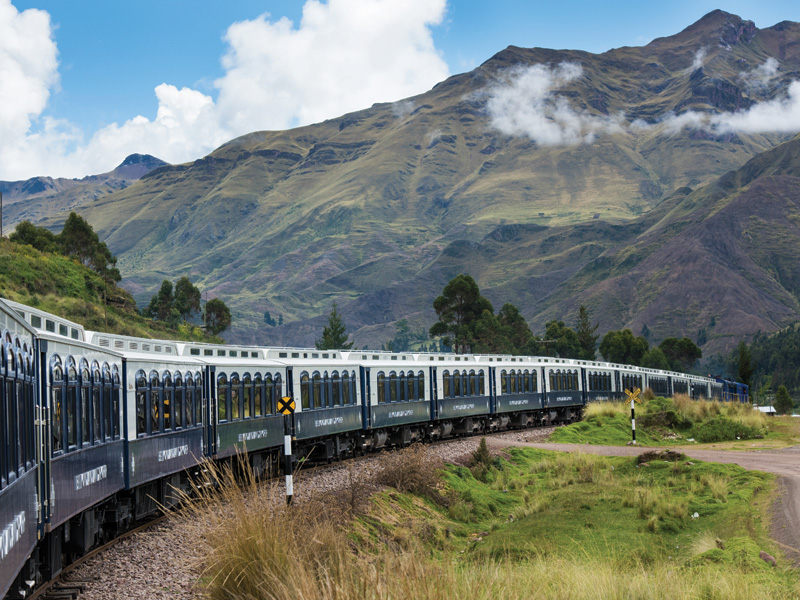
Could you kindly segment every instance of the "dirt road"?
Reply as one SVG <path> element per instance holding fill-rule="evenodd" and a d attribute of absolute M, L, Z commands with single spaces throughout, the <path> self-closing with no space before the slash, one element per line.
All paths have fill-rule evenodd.
<path fill-rule="evenodd" d="M 794 562 L 796 567 L 800 567 L 800 445 L 778 450 L 747 451 L 731 451 L 685 448 L 679 450 L 695 460 L 711 462 L 736 464 L 746 469 L 764 471 L 778 475 L 779 493 L 773 504 L 770 531 L 773 538 L 784 550 L 788 559 Z M 489 445 L 505 447 L 513 445 L 568 452 L 579 452 L 611 456 L 635 456 L 645 451 L 660 450 L 664 448 L 623 446 L 625 447 L 512 441 L 487 437 Z"/>

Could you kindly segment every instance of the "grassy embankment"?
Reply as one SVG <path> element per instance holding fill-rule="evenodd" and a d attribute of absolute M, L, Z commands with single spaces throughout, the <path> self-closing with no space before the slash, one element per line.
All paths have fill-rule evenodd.
<path fill-rule="evenodd" d="M 184 324 L 177 329 L 169 328 L 162 323 L 143 318 L 136 311 L 135 302 L 128 292 L 111 284 L 106 288 L 102 279 L 93 271 L 63 255 L 39 251 L 27 245 L 17 244 L 0 238 L 0 297 L 5 298 L 40 309 L 81 324 L 88 329 L 138 337 L 214 342 L 223 343 L 220 338 L 209 336 L 200 328 Z M 104 289 L 107 297 L 107 306 L 104 302 Z"/>
<path fill-rule="evenodd" d="M 643 445 L 693 445 L 698 443 L 713 444 L 713 448 L 742 450 L 784 447 L 800 443 L 800 424 L 789 418 L 768 417 L 748 404 L 693 401 L 687 396 L 677 396 L 673 399 L 651 398 L 636 407 L 636 431 L 637 443 Z M 626 402 L 610 402 L 606 403 L 591 403 L 585 408 L 583 421 L 556 430 L 551 437 L 553 442 L 612 445 L 623 445 L 631 441 L 630 403 Z"/>
<path fill-rule="evenodd" d="M 798 575 L 780 562 L 773 568 L 759 558 L 760 549 L 776 554 L 762 524 L 773 477 L 733 466 L 657 458 L 642 466 L 635 459 L 560 454 L 529 449 L 511 449 L 503 459 L 479 454 L 473 468 L 449 465 L 442 472 L 422 448 L 385 455 L 377 481 L 396 486 L 367 497 L 367 488 L 353 479 L 347 491 L 285 510 L 270 486 L 225 486 L 220 496 L 202 488 L 202 498 L 186 518 L 201 527 L 212 550 L 205 566 L 203 581 L 209 598 L 341 599 L 573 598 L 577 599 L 648 598 L 684 599 L 697 598 L 773 599 L 799 597 Z"/>

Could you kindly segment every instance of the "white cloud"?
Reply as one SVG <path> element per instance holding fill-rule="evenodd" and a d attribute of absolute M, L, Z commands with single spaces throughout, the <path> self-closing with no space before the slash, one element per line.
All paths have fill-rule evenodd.
<path fill-rule="evenodd" d="M 750 91 L 764 91 L 773 78 L 777 75 L 779 63 L 775 58 L 769 57 L 763 64 L 748 72 L 742 72 L 738 74 L 741 78 Z"/>
<path fill-rule="evenodd" d="M 521 69 L 513 69 L 503 74 L 503 81 L 488 89 L 487 109 L 492 126 L 504 134 L 516 136 L 525 135 L 541 145 L 546 146 L 591 143 L 599 132 L 614 133 L 622 131 L 621 117 L 615 118 L 594 116 L 585 111 L 578 111 L 572 108 L 567 99 L 554 93 L 558 89 L 580 78 L 583 69 L 575 63 L 562 63 L 553 69 L 541 64 Z"/>
<path fill-rule="evenodd" d="M 86 137 L 68 122 L 47 117 L 45 111 L 50 92 L 58 85 L 57 51 L 48 13 L 34 9 L 19 13 L 8 0 L 0 0 L 0 141 L 0 179 L 22 179 L 36 175 L 79 176 L 111 170 L 132 152 L 149 153 L 172 163 L 196 159 L 235 136 L 263 129 L 282 129 L 316 122 L 370 106 L 376 102 L 390 102 L 423 92 L 448 76 L 446 64 L 434 46 L 430 28 L 442 22 L 447 0 L 307 0 L 298 27 L 285 18 L 270 22 L 268 15 L 230 25 L 224 38 L 230 47 L 222 60 L 226 74 L 215 82 L 219 98 L 164 83 L 154 89 L 158 107 L 154 120 L 138 115 L 121 124 L 113 123 Z"/>
<path fill-rule="evenodd" d="M 696 51 L 691 69 L 692 71 L 696 71 L 704 66 L 705 58 L 707 54 L 707 48 L 703 47 Z"/>

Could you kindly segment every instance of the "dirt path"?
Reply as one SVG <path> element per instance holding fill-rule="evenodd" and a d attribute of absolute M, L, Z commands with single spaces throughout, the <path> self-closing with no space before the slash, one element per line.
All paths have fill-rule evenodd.
<path fill-rule="evenodd" d="M 688 448 L 680 448 L 681 452 L 694 459 L 711 462 L 736 464 L 746 469 L 764 471 L 778 475 L 779 493 L 771 508 L 772 515 L 770 527 L 770 532 L 773 538 L 784 550 L 787 558 L 800 568 L 800 445 L 783 449 L 746 452 L 742 451 L 728 451 Z M 611 456 L 636 456 L 644 451 L 659 450 L 664 448 L 626 446 L 622 447 L 572 444 L 540 443 L 487 438 L 489 445 L 505 447 L 513 445 L 568 452 L 579 452 Z"/>

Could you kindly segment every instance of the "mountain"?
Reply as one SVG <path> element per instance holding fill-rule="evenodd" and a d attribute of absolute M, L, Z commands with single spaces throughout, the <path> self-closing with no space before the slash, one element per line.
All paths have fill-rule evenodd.
<path fill-rule="evenodd" d="M 47 216 L 70 210 L 75 207 L 93 201 L 102 196 L 126 188 L 154 169 L 167 165 L 164 161 L 149 155 L 131 154 L 114 170 L 104 174 L 89 176 L 79 179 L 36 177 L 23 181 L 10 182 L 0 181 L 0 191 L 3 195 L 4 211 L 4 220 L 11 227 L 24 220 L 36 221 Z"/>
<path fill-rule="evenodd" d="M 717 350 L 734 343 L 737 336 L 798 318 L 793 275 L 773 276 L 767 263 L 790 245 L 793 233 L 768 218 L 754 230 L 743 214 L 763 192 L 775 197 L 774 219 L 793 213 L 786 190 L 794 163 L 779 178 L 763 175 L 745 184 L 740 169 L 794 144 L 790 134 L 745 132 L 724 127 L 728 115 L 783 98 L 800 72 L 800 24 L 784 22 L 763 30 L 736 16 L 716 10 L 683 31 L 641 47 L 623 47 L 603 53 L 509 47 L 469 73 L 453 76 L 422 95 L 288 131 L 258 132 L 237 138 L 196 162 L 153 169 L 134 184 L 79 208 L 118 256 L 125 283 L 141 304 L 150 299 L 163 279 L 187 275 L 211 296 L 221 296 L 234 312 L 230 340 L 308 346 L 319 336 L 335 299 L 358 346 L 376 347 L 392 337 L 396 320 L 406 318 L 414 330 L 426 330 L 435 319 L 431 303 L 450 278 L 463 271 L 472 274 L 498 309 L 505 301 L 515 303 L 537 331 L 550 319 L 575 320 L 579 302 L 587 303 L 604 330 L 645 325 L 657 336 L 692 336 L 715 319 L 706 350 Z M 714 126 L 683 128 L 682 124 L 722 117 Z M 285 323 L 277 328 L 265 325 L 264 312 Z M 723 242 L 726 226 L 745 237 Z M 750 200 L 721 195 L 725 188 Z"/>

